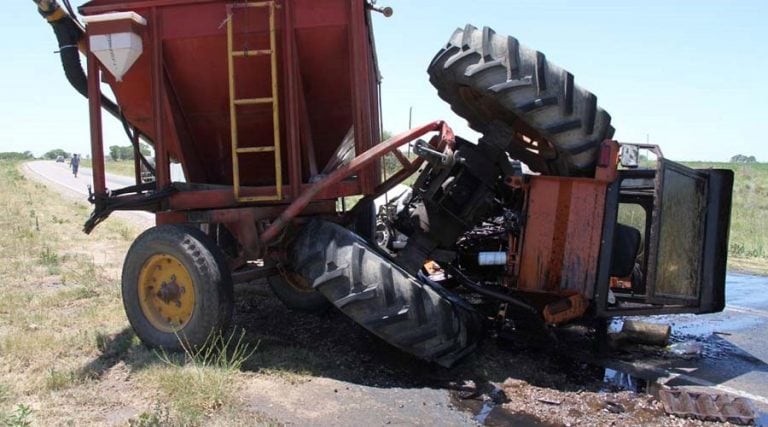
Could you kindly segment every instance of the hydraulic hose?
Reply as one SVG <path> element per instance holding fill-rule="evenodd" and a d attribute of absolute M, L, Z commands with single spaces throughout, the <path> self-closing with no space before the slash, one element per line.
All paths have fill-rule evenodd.
<path fill-rule="evenodd" d="M 62 66 L 68 81 L 81 95 L 88 98 L 88 80 L 80 59 L 79 44 L 84 35 L 83 29 L 71 14 L 71 8 L 67 2 L 69 13 L 59 5 L 56 0 L 32 0 L 38 7 L 38 11 L 52 27 L 58 43 Z M 102 94 L 100 106 L 121 122 L 132 144 L 138 144 L 131 131 L 136 132 L 140 138 L 151 144 L 151 140 L 136 128 L 130 125 L 117 104 Z M 154 168 L 140 153 L 140 160 L 154 175 Z"/>
<path fill-rule="evenodd" d="M 51 25 L 58 42 L 61 61 L 67 80 L 84 97 L 88 98 L 88 81 L 80 59 L 78 45 L 85 34 L 79 24 L 54 0 L 32 0 L 38 7 L 38 11 L 46 20 Z M 102 95 L 101 100 L 102 107 L 116 118 L 120 119 L 120 108 L 110 99 Z"/>

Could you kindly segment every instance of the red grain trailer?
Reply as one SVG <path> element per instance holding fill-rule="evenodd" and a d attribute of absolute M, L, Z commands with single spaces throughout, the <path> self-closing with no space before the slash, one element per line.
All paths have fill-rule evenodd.
<path fill-rule="evenodd" d="M 125 258 L 122 280 L 123 301 L 132 327 L 146 344 L 173 349 L 204 344 L 211 333 L 226 329 L 233 311 L 233 283 L 268 277 L 276 295 L 291 308 L 314 311 L 333 305 L 388 342 L 419 357 L 448 366 L 474 349 L 486 325 L 519 325 L 532 320 L 541 326 L 630 314 L 701 313 L 723 310 L 732 172 L 690 169 L 662 158 L 657 147 L 613 142 L 609 115 L 597 106 L 596 97 L 574 83 L 573 76 L 515 39 L 471 26 L 456 30 L 427 68 L 438 95 L 483 136 L 476 144 L 455 136 L 445 122 L 432 122 L 381 143 L 378 67 L 370 13 L 392 13 L 362 0 L 93 0 L 80 7 L 84 27 L 53 0 L 34 0 L 56 33 L 67 78 L 89 100 L 94 179 L 90 201 L 96 206 L 84 229 L 88 232 L 115 210 L 143 210 L 155 213 L 157 225 L 138 236 Z M 136 185 L 121 189 L 106 189 L 103 158 L 102 109 L 120 119 L 135 150 Z M 404 237 L 400 249 L 374 247 L 375 214 L 372 201 L 423 166 L 407 195 L 384 207 L 378 216 L 380 232 Z M 383 181 L 379 161 L 389 152 L 399 161 L 400 170 Z M 638 168 L 638 150 L 647 148 L 659 158 L 657 168 Z M 337 212 L 337 201 L 363 195 L 352 210 Z M 139 141 L 149 142 L 155 150 L 155 161 L 141 157 Z M 186 182 L 171 180 L 170 163 L 180 163 Z M 640 220 L 623 225 L 625 207 L 634 208 Z M 417 159 L 410 159 L 397 148 L 413 141 Z M 112 89 L 114 100 L 100 94 L 103 82 Z M 80 65 L 81 51 L 87 57 L 87 76 Z M 538 174 L 522 173 L 521 160 Z M 147 170 L 156 180 L 146 182 Z"/>

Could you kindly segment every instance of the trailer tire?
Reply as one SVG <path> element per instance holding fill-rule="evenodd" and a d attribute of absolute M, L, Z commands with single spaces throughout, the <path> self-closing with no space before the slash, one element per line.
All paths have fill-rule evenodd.
<path fill-rule="evenodd" d="M 331 305 L 327 299 L 319 292 L 310 286 L 302 276 L 292 271 L 284 270 L 280 274 L 269 277 L 268 280 L 270 287 L 277 297 L 284 305 L 290 309 L 310 313 L 321 313 L 327 310 Z"/>
<path fill-rule="evenodd" d="M 612 137 L 614 132 L 609 114 L 597 106 L 597 97 L 574 83 L 573 75 L 548 61 L 544 54 L 521 45 L 515 38 L 498 35 L 488 26 L 480 30 L 469 24 L 463 29 L 456 30 L 445 47 L 439 51 L 428 67 L 431 82 L 438 91 L 438 95 L 450 105 L 454 112 L 466 119 L 470 127 L 484 135 L 484 139 L 508 150 L 511 156 L 528 164 L 532 169 L 545 174 L 565 176 L 589 176 L 593 174 L 601 142 Z M 535 145 L 526 142 L 523 135 L 539 143 Z M 513 144 L 509 144 L 514 135 L 518 135 Z"/>
<path fill-rule="evenodd" d="M 146 345 L 173 351 L 187 350 L 204 345 L 214 334 L 223 333 L 228 327 L 233 311 L 233 284 L 229 267 L 223 254 L 212 240 L 200 230 L 180 225 L 161 225 L 146 230 L 132 244 L 125 258 L 122 275 L 122 297 L 128 319 L 136 334 Z"/>
<path fill-rule="evenodd" d="M 481 319 L 469 304 L 439 286 L 434 287 L 421 282 L 409 274 L 386 256 L 374 249 L 370 243 L 345 228 L 329 222 L 315 220 L 301 230 L 289 255 L 298 272 L 340 310 L 366 329 L 396 347 L 417 357 L 449 367 L 476 347 L 481 331 Z"/>

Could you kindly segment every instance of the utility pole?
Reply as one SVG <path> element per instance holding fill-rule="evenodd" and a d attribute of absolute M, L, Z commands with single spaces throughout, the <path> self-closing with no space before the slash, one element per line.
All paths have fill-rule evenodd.
<path fill-rule="evenodd" d="M 412 128 L 412 118 L 413 108 L 411 105 L 409 108 L 409 114 L 408 129 L 411 130 Z M 407 155 L 410 160 L 411 152 L 411 145 L 409 142 L 408 146 Z"/>

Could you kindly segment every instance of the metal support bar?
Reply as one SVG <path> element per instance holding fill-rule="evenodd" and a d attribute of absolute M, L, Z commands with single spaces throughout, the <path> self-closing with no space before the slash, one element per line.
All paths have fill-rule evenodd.
<path fill-rule="evenodd" d="M 239 106 L 242 105 L 250 105 L 265 104 L 269 104 L 273 102 L 273 100 L 270 96 L 266 98 L 252 98 L 236 99 L 233 101 L 235 105 Z"/>
<path fill-rule="evenodd" d="M 239 148 L 235 151 L 238 153 L 252 153 L 273 152 L 275 149 L 275 147 L 270 146 L 268 147 L 253 147 Z"/>
<path fill-rule="evenodd" d="M 393 150 L 430 132 L 439 132 L 439 139 L 436 145 L 439 150 L 447 145 L 452 146 L 455 141 L 453 131 L 444 121 L 436 121 L 408 131 L 379 144 L 359 155 L 350 162 L 341 166 L 332 173 L 306 190 L 292 203 L 282 213 L 265 231 L 261 237 L 262 242 L 267 242 L 275 238 L 282 229 L 288 224 L 291 219 L 300 214 L 305 207 L 319 194 L 325 189 L 337 184 L 368 166 Z"/>
<path fill-rule="evenodd" d="M 100 75 L 99 63 L 94 54 L 89 52 L 87 56 L 90 127 L 94 193 L 98 196 L 105 194 L 106 190 L 102 126 L 101 104 Z"/>
<path fill-rule="evenodd" d="M 411 164 L 410 160 L 399 150 L 395 150 L 392 152 L 403 167 L 408 168 Z"/>
<path fill-rule="evenodd" d="M 151 13 L 152 31 L 153 40 L 152 47 L 153 51 L 152 70 L 152 84 L 153 110 L 155 129 L 156 179 L 158 188 L 163 188 L 170 185 L 170 170 L 169 159 L 164 132 L 164 116 L 163 99 L 165 95 L 164 91 L 162 41 L 159 18 L 160 14 L 157 8 L 153 8 Z"/>
<path fill-rule="evenodd" d="M 286 118 L 286 135 L 290 193 L 293 198 L 299 194 L 303 178 L 301 160 L 301 153 L 299 116 L 299 103 L 297 91 L 298 80 L 302 78 L 297 70 L 298 55 L 296 51 L 292 2 L 284 2 L 283 7 L 283 39 L 284 43 L 283 56 L 283 71 L 286 78 L 284 83 L 285 89 L 284 93 L 288 101 L 285 106 Z"/>
<path fill-rule="evenodd" d="M 271 55 L 273 51 L 266 49 L 268 50 L 253 50 L 233 51 L 231 56 L 236 57 L 241 57 L 258 56 Z"/>

